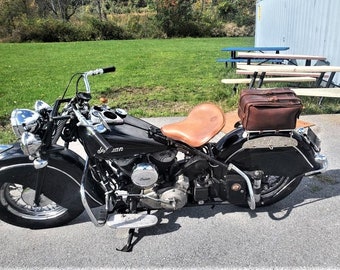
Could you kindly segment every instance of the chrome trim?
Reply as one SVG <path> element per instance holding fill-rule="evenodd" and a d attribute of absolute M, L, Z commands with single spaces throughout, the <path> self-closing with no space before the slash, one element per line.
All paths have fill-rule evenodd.
<path fill-rule="evenodd" d="M 322 173 L 326 171 L 328 167 L 328 160 L 326 156 L 318 153 L 315 156 L 315 160 L 319 165 L 320 163 L 321 168 L 317 170 L 312 171 L 305 173 L 305 176 L 311 176 L 317 174 Z"/>
<path fill-rule="evenodd" d="M 22 184 L 3 182 L 0 188 L 0 192 L 1 204 L 6 207 L 7 211 L 18 217 L 22 218 L 27 220 L 42 221 L 53 219 L 62 215 L 68 210 L 50 199 L 42 194 L 44 196 L 43 200 L 45 205 L 39 206 L 26 201 L 27 198 L 24 194 L 29 194 L 34 195 L 30 192 L 37 192 L 33 189 L 25 188 L 21 185 Z M 12 186 L 9 191 L 8 186 Z M 47 200 L 50 203 L 46 204 Z M 4 194 L 7 193 L 8 197 Z M 33 197 L 31 202 L 33 203 Z M 26 199 L 23 199 L 24 196 Z M 12 190 L 14 193 L 12 194 Z"/>
<path fill-rule="evenodd" d="M 7 169 L 19 167 L 24 166 L 34 166 L 33 163 L 21 163 L 17 164 L 6 166 L 0 168 L 0 172 L 3 171 L 5 171 Z M 47 167 L 51 168 L 57 171 L 61 172 L 67 176 L 76 184 L 80 187 L 80 185 L 78 181 L 73 177 L 69 174 L 58 168 L 48 165 Z M 86 191 L 86 195 L 90 197 L 91 199 L 97 203 L 97 204 L 102 205 L 102 203 L 95 199 L 91 194 Z"/>
<path fill-rule="evenodd" d="M 301 150 L 296 147 L 293 148 L 298 151 L 303 157 L 307 163 L 308 163 L 311 168 L 315 167 L 312 165 L 312 164 L 302 152 Z"/>
<path fill-rule="evenodd" d="M 247 184 L 248 189 L 249 193 L 249 195 L 248 204 L 251 210 L 255 210 L 256 206 L 255 198 L 252 185 L 250 180 L 246 174 L 234 165 L 231 162 L 228 167 L 228 170 L 232 170 L 234 171 L 244 178 Z"/>
<path fill-rule="evenodd" d="M 80 186 L 80 190 L 81 200 L 86 212 L 88 215 L 93 224 L 97 227 L 101 227 L 106 223 L 99 223 L 98 221 L 91 210 L 91 209 L 88 204 L 86 197 L 86 195 L 85 184 L 88 172 L 89 164 L 89 158 L 87 158 L 85 164 L 82 177 Z"/>
<path fill-rule="evenodd" d="M 297 148 L 299 147 L 293 147 L 299 154 L 300 152 L 300 155 L 304 158 L 308 165 L 312 168 L 315 167 L 312 164 L 307 158 L 301 151 L 301 150 Z M 229 160 L 240 152 L 244 150 L 245 149 L 253 149 L 251 148 L 243 148 L 243 147 L 239 149 L 229 156 L 225 162 L 228 162 Z"/>
<path fill-rule="evenodd" d="M 34 107 L 36 112 L 41 113 L 39 112 L 45 109 L 49 111 L 52 110 L 52 107 L 48 104 L 42 100 L 36 100 Z"/>
<path fill-rule="evenodd" d="M 253 138 L 255 139 L 247 140 L 242 146 L 242 148 L 247 149 L 260 149 L 260 148 L 264 149 L 269 148 L 269 149 L 289 147 L 295 147 L 299 144 L 298 143 L 295 138 L 280 136 L 264 136 L 266 137 Z"/>
<path fill-rule="evenodd" d="M 23 132 L 21 138 L 21 148 L 24 154 L 30 156 L 35 156 L 38 152 L 40 149 L 42 145 L 42 142 L 38 135 L 36 135 L 30 132 Z"/>
<path fill-rule="evenodd" d="M 14 133 L 19 139 L 23 133 L 27 131 L 30 132 L 34 133 L 39 125 L 39 123 L 41 116 L 38 112 L 32 110 L 26 109 L 16 109 L 12 111 L 10 119 L 11 125 Z"/>

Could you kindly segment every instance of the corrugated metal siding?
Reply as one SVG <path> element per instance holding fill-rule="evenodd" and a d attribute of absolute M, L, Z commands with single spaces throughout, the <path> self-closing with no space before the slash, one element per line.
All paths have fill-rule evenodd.
<path fill-rule="evenodd" d="M 256 11 L 256 19 L 255 46 L 289 46 L 291 49 L 285 53 L 324 55 L 331 65 L 340 65 L 340 0 L 257 0 Z M 333 81 L 340 85 L 340 76 L 338 73 Z"/>

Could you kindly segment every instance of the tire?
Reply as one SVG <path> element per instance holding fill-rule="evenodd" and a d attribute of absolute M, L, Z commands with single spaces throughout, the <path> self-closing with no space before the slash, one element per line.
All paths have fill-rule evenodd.
<path fill-rule="evenodd" d="M 34 169 L 32 162 L 28 163 L 15 164 L 2 168 L 2 173 L 0 177 L 0 219 L 7 223 L 22 227 L 34 229 L 39 229 L 55 227 L 65 225 L 82 213 L 83 209 L 79 193 L 79 186 L 73 177 L 79 177 L 79 170 L 73 167 L 73 172 L 69 170 L 64 161 L 56 160 L 51 160 L 45 170 L 39 205 L 34 205 L 36 179 L 38 170 Z"/>
<path fill-rule="evenodd" d="M 256 206 L 268 206 L 273 204 L 283 199 L 292 193 L 298 186 L 302 180 L 303 176 L 297 176 L 299 177 L 292 178 L 285 176 L 266 176 L 262 184 L 261 197 L 261 201 Z"/>
<path fill-rule="evenodd" d="M 265 176 L 265 181 L 262 182 L 261 199 L 260 201 L 256 203 L 256 207 L 262 207 L 269 206 L 285 198 L 291 194 L 298 186 L 302 180 L 303 176 L 299 176 L 294 178 L 283 176 Z M 247 208 L 250 206 L 246 203 L 242 204 L 237 204 L 238 206 Z"/>

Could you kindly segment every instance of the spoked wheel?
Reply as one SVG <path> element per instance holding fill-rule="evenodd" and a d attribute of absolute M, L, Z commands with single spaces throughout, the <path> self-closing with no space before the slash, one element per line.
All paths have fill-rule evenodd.
<path fill-rule="evenodd" d="M 275 203 L 281 200 L 286 197 L 294 191 L 297 187 L 301 181 L 303 177 L 301 176 L 294 178 L 289 177 L 285 176 L 280 176 L 266 175 L 262 181 L 261 202 L 256 206 L 267 206 Z"/>
<path fill-rule="evenodd" d="M 0 188 L 0 218 L 6 222 L 17 226 L 35 229 L 49 228 L 64 225 L 79 215 L 83 210 L 70 210 L 58 204 L 42 193 L 39 198 L 39 204 L 35 204 L 36 191 L 29 187 L 16 183 L 10 183 L 4 182 Z"/>
<path fill-rule="evenodd" d="M 267 206 L 271 205 L 283 199 L 289 195 L 295 190 L 302 180 L 303 176 L 300 176 L 293 178 L 286 176 L 279 176 L 267 175 L 263 177 L 261 187 L 261 201 L 256 203 L 256 207 L 260 207 Z M 238 206 L 245 207 L 249 207 L 249 205 L 245 203 L 246 204 L 238 204 Z"/>
<path fill-rule="evenodd" d="M 1 168 L 0 187 L 0 219 L 6 222 L 17 226 L 34 229 L 49 228 L 65 225 L 83 212 L 83 206 L 80 199 L 79 186 L 75 179 L 79 178 L 80 170 L 74 167 L 68 169 L 68 164 L 62 161 L 55 159 L 51 159 L 48 166 L 44 169 L 45 171 L 39 185 L 38 176 L 41 170 L 36 170 L 32 163 L 18 163 Z"/>
<path fill-rule="evenodd" d="M 57 204 L 43 194 L 40 195 L 40 200 L 39 205 L 34 203 L 36 191 L 28 187 L 26 187 L 20 184 L 10 183 L 3 183 L 0 189 L 0 196 L 1 208 L 4 208 L 13 215 L 24 219 L 35 221 L 42 221 L 57 218 L 64 215 L 67 211 L 67 209 Z"/>

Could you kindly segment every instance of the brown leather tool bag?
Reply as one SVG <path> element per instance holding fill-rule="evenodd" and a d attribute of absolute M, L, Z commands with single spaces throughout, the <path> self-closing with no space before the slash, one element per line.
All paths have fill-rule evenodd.
<path fill-rule="evenodd" d="M 296 126 L 296 121 L 302 110 L 302 105 L 301 101 L 291 89 L 287 88 L 274 88 L 265 90 L 255 89 L 247 89 L 242 91 L 240 97 L 239 101 L 238 114 L 241 120 L 241 122 L 245 130 L 253 131 L 272 130 L 277 130 L 294 129 Z"/>

